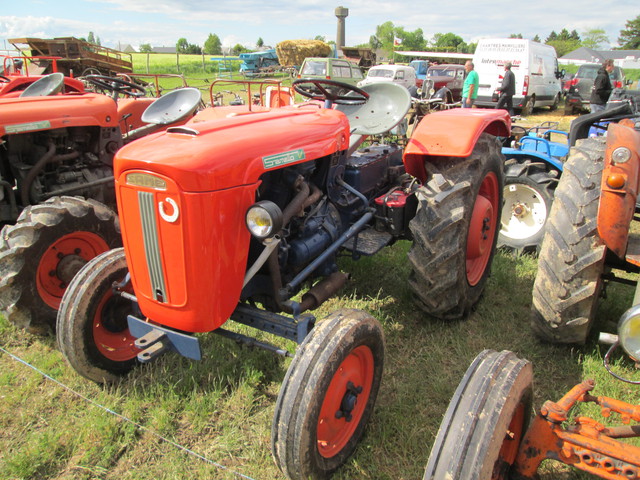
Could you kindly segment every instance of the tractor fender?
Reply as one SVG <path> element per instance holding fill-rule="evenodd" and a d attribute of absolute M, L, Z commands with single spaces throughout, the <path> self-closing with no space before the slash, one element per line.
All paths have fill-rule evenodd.
<path fill-rule="evenodd" d="M 607 144 L 605 154 L 605 163 L 602 177 L 601 192 L 597 221 L 598 234 L 608 248 L 621 258 L 625 256 L 629 234 L 630 224 L 634 214 L 639 189 L 640 149 L 640 133 L 634 130 L 634 122 L 628 119 L 624 119 L 619 124 L 609 124 L 607 135 Z M 626 147 L 632 154 L 626 162 L 615 162 L 612 157 L 613 152 L 620 147 Z"/>
<path fill-rule="evenodd" d="M 506 110 L 472 109 L 465 109 L 459 108 L 432 113 L 426 116 L 419 123 L 410 139 L 403 155 L 403 161 L 407 172 L 416 177 L 423 182 L 427 181 L 424 163 L 426 157 L 466 157 L 470 155 L 480 135 L 485 132 L 495 136 L 509 137 L 510 133 L 511 120 Z"/>
<path fill-rule="evenodd" d="M 525 152 L 519 149 L 509 148 L 503 148 L 502 151 L 503 155 L 508 159 L 510 158 L 533 159 L 542 161 L 554 168 L 556 170 L 562 172 L 564 167 L 562 162 L 556 158 L 551 156 L 546 155 L 542 153 L 534 151 L 527 151 Z"/>

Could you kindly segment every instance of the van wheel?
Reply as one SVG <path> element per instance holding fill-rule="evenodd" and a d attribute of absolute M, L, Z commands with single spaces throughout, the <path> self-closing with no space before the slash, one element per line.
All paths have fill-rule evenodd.
<path fill-rule="evenodd" d="M 532 96 L 527 99 L 526 100 L 525 104 L 522 108 L 521 113 L 521 115 L 526 116 L 532 114 L 535 107 L 535 96 Z"/>
<path fill-rule="evenodd" d="M 560 94 L 558 94 L 555 98 L 553 103 L 550 107 L 550 111 L 554 111 L 558 108 L 560 101 Z"/>

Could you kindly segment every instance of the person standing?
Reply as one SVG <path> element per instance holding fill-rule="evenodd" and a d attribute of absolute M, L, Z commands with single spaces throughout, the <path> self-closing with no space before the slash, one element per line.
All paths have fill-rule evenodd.
<path fill-rule="evenodd" d="M 514 116 L 513 104 L 512 99 L 515 93 L 515 74 L 511 71 L 512 63 L 507 61 L 504 66 L 505 72 L 501 86 L 497 90 L 500 94 L 496 109 L 506 109 L 510 116 Z"/>
<path fill-rule="evenodd" d="M 590 99 L 590 107 L 592 113 L 605 110 L 606 104 L 612 91 L 612 86 L 609 75 L 614 69 L 614 64 L 612 59 L 608 59 L 603 62 L 601 69 L 599 69 L 595 80 Z"/>
<path fill-rule="evenodd" d="M 474 69 L 474 65 L 471 60 L 467 60 L 465 64 L 466 77 L 463 85 L 462 98 L 462 108 L 471 108 L 473 105 L 478 95 L 479 81 L 478 73 Z"/>

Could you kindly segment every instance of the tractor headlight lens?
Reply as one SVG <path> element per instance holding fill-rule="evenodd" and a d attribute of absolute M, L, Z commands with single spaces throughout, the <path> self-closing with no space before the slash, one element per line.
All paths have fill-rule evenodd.
<path fill-rule="evenodd" d="M 278 233 L 282 229 L 283 216 L 282 212 L 276 204 L 270 201 L 260 201 L 249 208 L 246 214 L 246 225 L 252 235 L 260 240 L 272 237 Z"/>
<path fill-rule="evenodd" d="M 620 344 L 627 354 L 637 361 L 640 361 L 640 305 L 636 305 L 625 312 L 620 319 L 618 326 L 618 335 Z"/>
<path fill-rule="evenodd" d="M 625 163 L 630 160 L 631 156 L 632 156 L 631 152 L 628 148 L 624 147 L 618 147 L 613 151 L 612 155 L 612 159 L 614 163 Z"/>

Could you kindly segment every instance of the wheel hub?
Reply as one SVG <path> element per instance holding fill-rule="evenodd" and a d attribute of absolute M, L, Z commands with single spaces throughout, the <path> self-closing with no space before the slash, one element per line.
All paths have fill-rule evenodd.
<path fill-rule="evenodd" d="M 512 206 L 512 215 L 518 218 L 523 218 L 531 213 L 531 209 L 527 204 L 523 203 L 517 203 Z"/>
<path fill-rule="evenodd" d="M 59 254 L 60 262 L 59 262 L 55 271 L 50 272 L 50 276 L 52 273 L 60 279 L 64 284 L 68 284 L 77 273 L 88 261 L 80 256 L 80 250 L 76 249 L 73 254 L 67 255 Z"/>
<path fill-rule="evenodd" d="M 344 417 L 347 422 L 349 422 L 353 419 L 351 413 L 355 407 L 357 402 L 357 398 L 359 394 L 363 392 L 363 387 L 361 386 L 356 387 L 350 380 L 347 385 L 347 389 L 341 403 L 341 409 L 335 412 L 335 417 L 339 419 Z"/>

